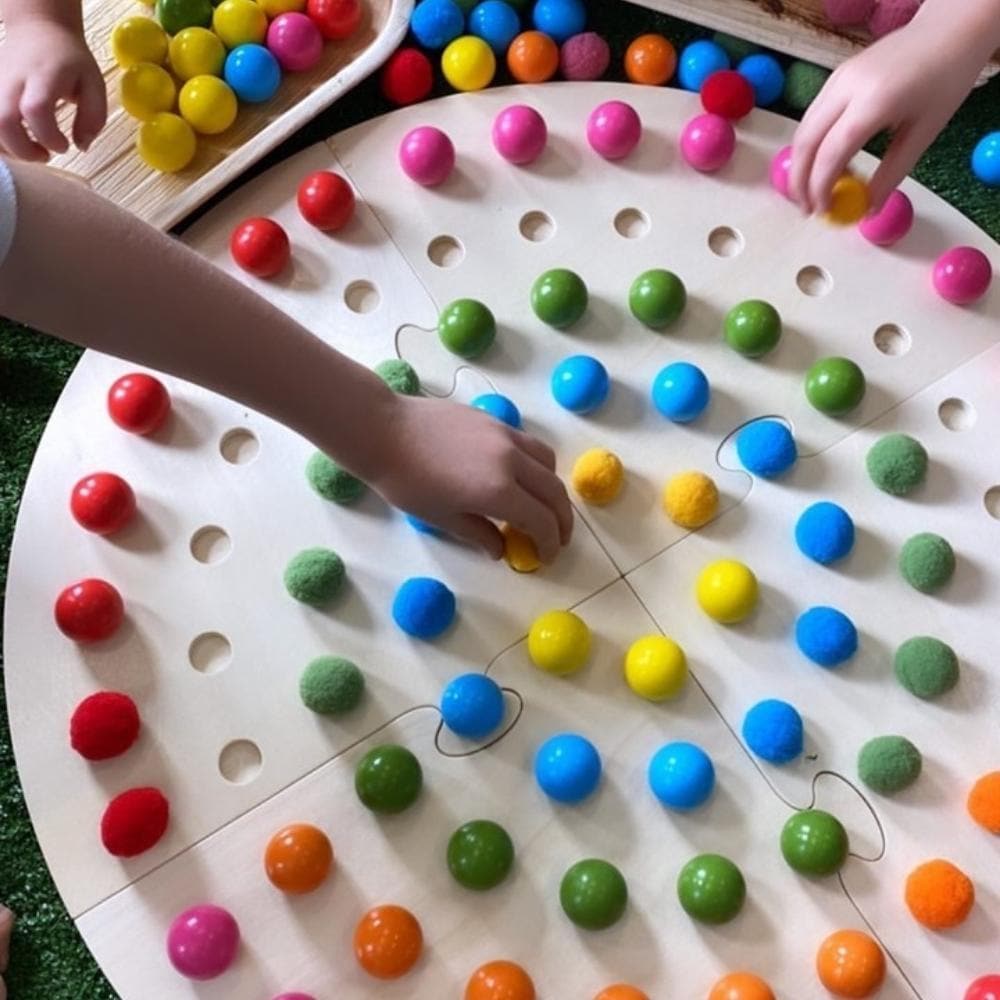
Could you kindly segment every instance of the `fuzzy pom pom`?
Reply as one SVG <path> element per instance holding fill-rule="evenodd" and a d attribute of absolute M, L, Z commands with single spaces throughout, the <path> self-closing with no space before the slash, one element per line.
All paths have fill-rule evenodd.
<path fill-rule="evenodd" d="M 954 552 L 948 541 L 939 535 L 927 531 L 913 536 L 903 545 L 898 566 L 905 580 L 922 593 L 933 593 L 949 582 L 955 570 L 956 560 Z"/>
<path fill-rule="evenodd" d="M 906 903 L 915 919 L 924 926 L 933 930 L 943 930 L 958 926 L 967 918 L 975 902 L 975 892 L 973 884 L 966 874 L 951 862 L 941 859 L 935 859 L 918 866 L 907 878 L 905 892 Z"/>
<path fill-rule="evenodd" d="M 831 71 L 827 69 L 808 62 L 796 60 L 789 65 L 786 71 L 783 96 L 786 103 L 795 110 L 804 111 L 816 98 L 831 75 Z"/>
<path fill-rule="evenodd" d="M 284 574 L 284 583 L 289 594 L 297 600 L 315 607 L 320 607 L 330 602 L 343 585 L 346 575 L 344 563 L 338 554 L 326 548 L 316 547 L 301 551 L 289 562 Z"/>
<path fill-rule="evenodd" d="M 153 847 L 161 838 L 166 830 L 169 819 L 169 802 L 159 789 L 151 787 L 140 787 L 127 790 L 114 798 L 108 805 L 102 818 L 100 832 L 103 845 L 110 854 L 119 857 L 133 857 Z"/>
<path fill-rule="evenodd" d="M 919 750 L 910 740 L 898 735 L 886 735 L 872 738 L 861 748 L 858 758 L 858 772 L 860 780 L 875 792 L 884 795 L 894 794 L 910 786 L 919 777 L 922 767 L 922 756 Z"/>
<path fill-rule="evenodd" d="M 992 834 L 1000 835 L 1000 771 L 995 771 L 987 774 L 978 779 L 970 792 L 967 802 L 967 808 L 970 815 L 975 822 Z"/>
<path fill-rule="evenodd" d="M 610 63 L 610 48 L 606 40 L 595 32 L 584 32 L 568 38 L 562 45 L 560 52 L 560 70 L 565 80 L 592 81 L 601 78 L 607 70 Z"/>
<path fill-rule="evenodd" d="M 73 749 L 86 759 L 93 761 L 103 760 L 115 757 L 127 751 L 138 738 L 140 727 L 140 717 L 134 701 L 125 694 L 111 691 L 102 691 L 91 695 L 81 701 L 74 711 L 70 721 L 70 741 Z"/>
<path fill-rule="evenodd" d="M 919 441 L 905 434 L 893 433 L 880 438 L 869 450 L 866 457 L 866 468 L 873 483 L 881 490 L 895 496 L 906 496 L 924 481 L 928 465 L 928 454 Z"/>
<path fill-rule="evenodd" d="M 361 670 L 352 662 L 340 657 L 324 656 L 312 660 L 301 675 L 299 685 L 300 696 L 305 706 L 315 712 L 323 714 L 342 714 L 350 711 L 358 705 L 363 695 L 365 683 Z"/>
<path fill-rule="evenodd" d="M 401 394 L 414 396 L 418 394 L 420 389 L 420 380 L 415 370 L 407 361 L 400 359 L 389 359 L 380 363 L 375 367 L 374 371 L 393 391 Z"/>
<path fill-rule="evenodd" d="M 306 477 L 311 487 L 323 498 L 339 504 L 348 504 L 359 498 L 364 492 L 366 488 L 362 481 L 345 470 L 336 462 L 318 450 L 310 457 L 306 467 Z"/>
<path fill-rule="evenodd" d="M 895 653 L 894 662 L 895 675 L 902 686 L 916 697 L 926 700 L 935 699 L 953 688 L 958 681 L 959 675 L 958 659 L 953 649 L 941 640 L 930 636 L 915 636 L 902 643 Z"/>

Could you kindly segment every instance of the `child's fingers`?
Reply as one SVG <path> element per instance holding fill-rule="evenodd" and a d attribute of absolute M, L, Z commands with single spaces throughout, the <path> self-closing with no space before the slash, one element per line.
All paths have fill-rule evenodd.
<path fill-rule="evenodd" d="M 522 431 L 514 431 L 514 440 L 518 447 L 553 472 L 556 466 L 556 458 L 555 453 L 551 447 L 537 438 Z"/>
<path fill-rule="evenodd" d="M 789 173 L 789 194 L 807 213 L 814 209 L 809 196 L 811 174 L 816 154 L 827 134 L 842 116 L 846 108 L 846 100 L 834 91 L 815 99 L 796 131 L 793 139 L 791 165 Z"/>
<path fill-rule="evenodd" d="M 534 542 L 540 559 L 546 563 L 552 562 L 558 553 L 560 545 L 559 524 L 553 511 L 524 488 L 520 486 L 509 500 L 490 512 L 494 517 L 507 522 L 531 537 Z"/>
<path fill-rule="evenodd" d="M 573 513 L 565 487 L 561 480 L 541 464 L 526 456 L 517 474 L 518 483 L 533 496 L 544 504 L 554 514 L 558 524 L 560 542 L 565 545 L 571 537 L 573 525 Z"/>
<path fill-rule="evenodd" d="M 933 140 L 936 130 L 923 128 L 918 125 L 910 125 L 898 131 L 893 138 L 887 150 L 869 183 L 870 212 L 874 213 L 881 209 L 889 195 L 911 171 L 923 153 Z"/>
<path fill-rule="evenodd" d="M 0 145 L 13 157 L 28 161 L 45 161 L 48 157 L 47 152 L 37 143 L 33 142 L 24 127 L 21 117 L 20 105 L 23 92 L 23 83 L 0 93 Z"/>
<path fill-rule="evenodd" d="M 105 124 L 107 116 L 107 97 L 104 80 L 95 66 L 88 69 L 82 77 L 74 98 L 77 108 L 73 124 L 73 143 L 81 150 L 87 150 Z"/>
<path fill-rule="evenodd" d="M 844 172 L 851 160 L 877 130 L 877 125 L 866 119 L 857 117 L 846 111 L 832 126 L 823 139 L 815 155 L 808 183 L 808 199 L 814 210 L 823 211 L 828 207 L 831 190 L 835 182 Z"/>
<path fill-rule="evenodd" d="M 61 131 L 56 118 L 56 105 L 61 93 L 61 81 L 39 75 L 28 78 L 20 104 L 21 115 L 39 144 L 51 152 L 62 153 L 68 149 L 68 141 Z"/>
<path fill-rule="evenodd" d="M 459 514 L 449 519 L 440 526 L 451 535 L 459 539 L 482 549 L 494 559 L 499 559 L 503 556 L 504 546 L 503 538 L 498 529 L 491 521 L 486 518 L 467 514 Z"/>

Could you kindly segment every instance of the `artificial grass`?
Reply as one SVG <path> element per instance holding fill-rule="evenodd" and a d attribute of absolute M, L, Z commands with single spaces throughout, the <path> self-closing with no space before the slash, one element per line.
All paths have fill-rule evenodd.
<path fill-rule="evenodd" d="M 62 905 L 43 860 L 28 819 L 12 756 L 4 693 L 0 694 L 0 898 L 18 914 L 7 980 L 10 1000 L 114 1000 L 115 996 L 83 944 Z M 79 349 L 46 338 L 0 319 L 0 585 L 5 591 L 7 564 L 18 502 L 37 443 L 63 385 L 80 355 Z M 918 166 L 915 178 L 962 211 L 995 239 L 1000 240 L 1000 196 L 976 181 L 969 168 L 970 151 L 982 134 L 997 127 L 996 109 L 1000 104 L 1000 78 L 973 93 Z M 647 10 L 611 0 L 590 0 L 590 27 L 606 36 L 612 46 L 613 58 L 609 79 L 622 79 L 621 58 L 629 41 L 638 34 L 654 30 L 665 34 L 679 47 L 707 31 Z M 390 109 L 373 78 L 324 113 L 253 170 L 254 174 L 313 142 Z M 439 79 L 434 97 L 449 92 Z M 497 83 L 511 83 L 502 70 Z M 774 110 L 788 112 L 788 107 L 779 104 Z"/>

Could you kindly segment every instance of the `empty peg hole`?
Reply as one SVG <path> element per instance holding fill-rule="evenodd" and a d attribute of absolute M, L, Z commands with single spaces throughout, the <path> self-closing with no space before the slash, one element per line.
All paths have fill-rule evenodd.
<path fill-rule="evenodd" d="M 225 669 L 231 661 L 232 649 L 229 640 L 219 632 L 207 632 L 199 635 L 193 640 L 189 648 L 189 660 L 192 667 L 200 673 L 209 674 L 217 673 Z"/>
<path fill-rule="evenodd" d="M 878 327 L 874 335 L 874 342 L 876 347 L 882 354 L 895 357 L 905 355 L 910 349 L 912 345 L 912 339 L 910 333 L 904 328 L 889 322 Z"/>
<path fill-rule="evenodd" d="M 455 267 L 465 259 L 465 249 L 462 243 L 452 236 L 443 235 L 437 237 L 430 242 L 427 249 L 428 258 L 438 267 L 447 269 Z"/>
<path fill-rule="evenodd" d="M 256 457 L 259 451 L 259 441 L 252 432 L 244 428 L 236 428 L 226 432 L 222 437 L 219 446 L 220 452 L 225 461 L 236 465 L 249 463 Z"/>
<path fill-rule="evenodd" d="M 371 312 L 377 308 L 380 302 L 380 296 L 378 290 L 372 282 L 365 280 L 358 280 L 350 283 L 346 288 L 344 294 L 344 302 L 351 311 L 361 314 Z"/>
<path fill-rule="evenodd" d="M 540 211 L 530 211 L 522 216 L 519 223 L 519 231 L 523 238 L 531 242 L 545 242 L 554 236 L 556 229 L 554 220 L 547 213 Z"/>
<path fill-rule="evenodd" d="M 240 739 L 226 744 L 221 750 L 218 761 L 219 772 L 225 780 L 233 784 L 243 785 L 255 780 L 262 767 L 262 755 L 258 746 L 250 740 Z"/>
<path fill-rule="evenodd" d="M 974 426 L 977 417 L 974 407 L 964 400 L 957 398 L 949 398 L 942 402 L 938 409 L 938 414 L 942 424 L 948 429 L 956 432 L 968 430 Z"/>
<path fill-rule="evenodd" d="M 223 560 L 229 553 L 231 549 L 231 541 L 226 531 L 217 526 L 212 525 L 201 528 L 195 532 L 190 541 L 190 550 L 193 557 L 199 562 L 206 564 L 214 564 Z"/>
<path fill-rule="evenodd" d="M 993 486 L 984 494 L 984 505 L 987 512 L 994 519 L 1000 520 L 1000 486 Z"/>
<path fill-rule="evenodd" d="M 712 253 L 719 257 L 726 258 L 734 257 L 741 253 L 745 246 L 745 241 L 741 232 L 729 226 L 721 226 L 713 229 L 708 235 L 708 246 Z"/>
<path fill-rule="evenodd" d="M 824 268 L 812 265 L 801 268 L 796 277 L 796 284 L 802 293 L 811 297 L 818 297 L 827 295 L 833 289 L 833 278 Z"/>
<path fill-rule="evenodd" d="M 628 239 L 635 239 L 643 237 L 650 231 L 651 225 L 649 217 L 639 209 L 633 208 L 625 208 L 617 213 L 614 219 L 614 228 L 619 235 Z"/>

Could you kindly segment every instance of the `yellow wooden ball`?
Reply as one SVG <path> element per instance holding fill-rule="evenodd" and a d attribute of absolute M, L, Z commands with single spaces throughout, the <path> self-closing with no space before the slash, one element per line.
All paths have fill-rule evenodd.
<path fill-rule="evenodd" d="M 619 457 L 605 448 L 592 448 L 580 455 L 574 464 L 571 475 L 572 488 L 586 501 L 596 505 L 606 505 L 617 497 L 621 490 L 624 480 L 624 469 Z"/>
<path fill-rule="evenodd" d="M 533 573 L 541 566 L 536 547 L 530 536 L 508 524 L 504 524 L 501 529 L 504 541 L 504 558 L 513 570 L 520 573 Z"/>
<path fill-rule="evenodd" d="M 214 32 L 202 27 L 189 27 L 180 31 L 171 39 L 169 49 L 169 58 L 172 71 L 183 82 L 198 76 L 207 75 L 222 76 L 226 54 L 225 47 L 220 39 Z"/>
<path fill-rule="evenodd" d="M 197 146 L 196 136 L 190 125 L 177 115 L 169 113 L 160 113 L 141 125 L 137 138 L 137 150 L 140 156 L 147 165 L 160 172 L 172 173 L 184 169 L 194 157 Z"/>
<path fill-rule="evenodd" d="M 699 575 L 696 585 L 696 598 L 702 610 L 713 619 L 724 624 L 735 624 L 747 618 L 756 606 L 759 592 L 757 579 L 746 565 L 734 560 L 719 560 L 706 566 Z"/>
<path fill-rule="evenodd" d="M 443 74 L 452 87 L 460 91 L 478 91 L 488 86 L 492 80 L 496 69 L 495 55 L 489 45 L 482 39 L 476 36 L 467 35 L 457 38 L 449 43 L 442 54 L 441 63 Z"/>
<path fill-rule="evenodd" d="M 589 658 L 591 646 L 591 633 L 586 623 L 573 612 L 561 610 L 545 612 L 532 623 L 528 638 L 528 652 L 533 663 L 546 672 L 561 676 L 571 674 L 579 670 Z"/>
<path fill-rule="evenodd" d="M 172 111 L 176 98 L 176 86 L 169 73 L 160 66 L 149 63 L 138 63 L 127 70 L 122 76 L 120 83 L 120 97 L 121 105 L 128 114 L 142 121 L 148 121 L 160 113 Z"/>
<path fill-rule="evenodd" d="M 281 14 L 291 12 L 302 12 L 306 10 L 307 0 L 259 0 L 260 5 L 269 19 L 273 19 Z"/>
<path fill-rule="evenodd" d="M 718 512 L 719 500 L 719 491 L 714 481 L 707 475 L 697 471 L 686 471 L 673 476 L 665 486 L 663 494 L 663 505 L 666 512 L 673 522 L 684 528 L 695 529 L 703 526 L 713 519 Z"/>
<path fill-rule="evenodd" d="M 869 207 L 868 187 L 864 180 L 850 174 L 844 174 L 833 184 L 829 206 L 824 216 L 829 221 L 837 225 L 852 225 L 858 222 L 867 214 Z"/>
<path fill-rule="evenodd" d="M 262 44 L 266 36 L 268 24 L 265 12 L 254 0 L 223 0 L 213 11 L 212 28 L 227 48 L 231 49 L 243 44 Z"/>
<path fill-rule="evenodd" d="M 208 136 L 223 132 L 231 126 L 235 120 L 238 109 L 238 103 L 234 92 L 224 81 L 215 76 L 204 75 L 194 77 L 182 86 L 179 98 L 179 109 L 182 116 L 195 131 Z"/>
<path fill-rule="evenodd" d="M 656 634 L 643 637 L 635 641 L 626 653 L 624 664 L 625 678 L 630 688 L 638 695 L 652 701 L 660 701 L 676 697 L 684 687 L 688 674 L 686 657 L 681 647 L 673 640 L 665 636 Z"/>
<path fill-rule="evenodd" d="M 139 63 L 161 64 L 166 60 L 168 49 L 168 36 L 159 23 L 148 16 L 132 16 L 118 23 L 112 32 L 111 47 L 114 59 L 121 68 L 126 69 Z"/>

